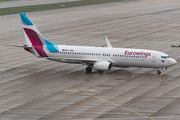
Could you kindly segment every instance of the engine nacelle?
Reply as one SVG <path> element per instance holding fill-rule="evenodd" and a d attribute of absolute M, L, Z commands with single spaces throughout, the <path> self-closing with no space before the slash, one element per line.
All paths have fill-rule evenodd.
<path fill-rule="evenodd" d="M 93 66 L 95 70 L 106 71 L 110 71 L 111 67 L 112 67 L 112 63 L 105 61 L 101 61 L 103 62 L 95 62 Z"/>

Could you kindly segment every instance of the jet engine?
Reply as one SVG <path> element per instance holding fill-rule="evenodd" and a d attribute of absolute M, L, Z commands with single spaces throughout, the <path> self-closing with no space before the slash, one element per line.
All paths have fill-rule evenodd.
<path fill-rule="evenodd" d="M 101 62 L 95 62 L 93 66 L 95 70 L 106 71 L 110 71 L 111 67 L 112 67 L 112 63 L 111 62 L 103 61 Z"/>

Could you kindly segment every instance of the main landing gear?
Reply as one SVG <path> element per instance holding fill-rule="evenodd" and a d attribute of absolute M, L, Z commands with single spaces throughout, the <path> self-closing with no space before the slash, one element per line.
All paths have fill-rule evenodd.
<path fill-rule="evenodd" d="M 86 72 L 89 73 L 93 70 L 92 69 L 91 67 L 86 67 Z"/>
<path fill-rule="evenodd" d="M 161 70 L 157 70 L 157 73 L 160 77 L 161 75 Z"/>

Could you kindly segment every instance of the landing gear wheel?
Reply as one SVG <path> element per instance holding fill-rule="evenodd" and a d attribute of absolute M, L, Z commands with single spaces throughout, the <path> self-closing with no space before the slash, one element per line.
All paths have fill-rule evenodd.
<path fill-rule="evenodd" d="M 160 77 L 161 75 L 161 71 L 159 70 L 157 70 L 157 73 Z"/>
<path fill-rule="evenodd" d="M 91 67 L 86 67 L 86 72 L 89 73 L 93 70 L 92 69 Z"/>

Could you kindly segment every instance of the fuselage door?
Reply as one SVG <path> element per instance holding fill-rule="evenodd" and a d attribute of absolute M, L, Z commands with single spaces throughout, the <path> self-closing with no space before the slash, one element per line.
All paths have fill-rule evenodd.
<path fill-rule="evenodd" d="M 156 60 L 156 54 L 153 54 L 152 57 L 152 62 L 154 62 L 155 64 Z"/>

